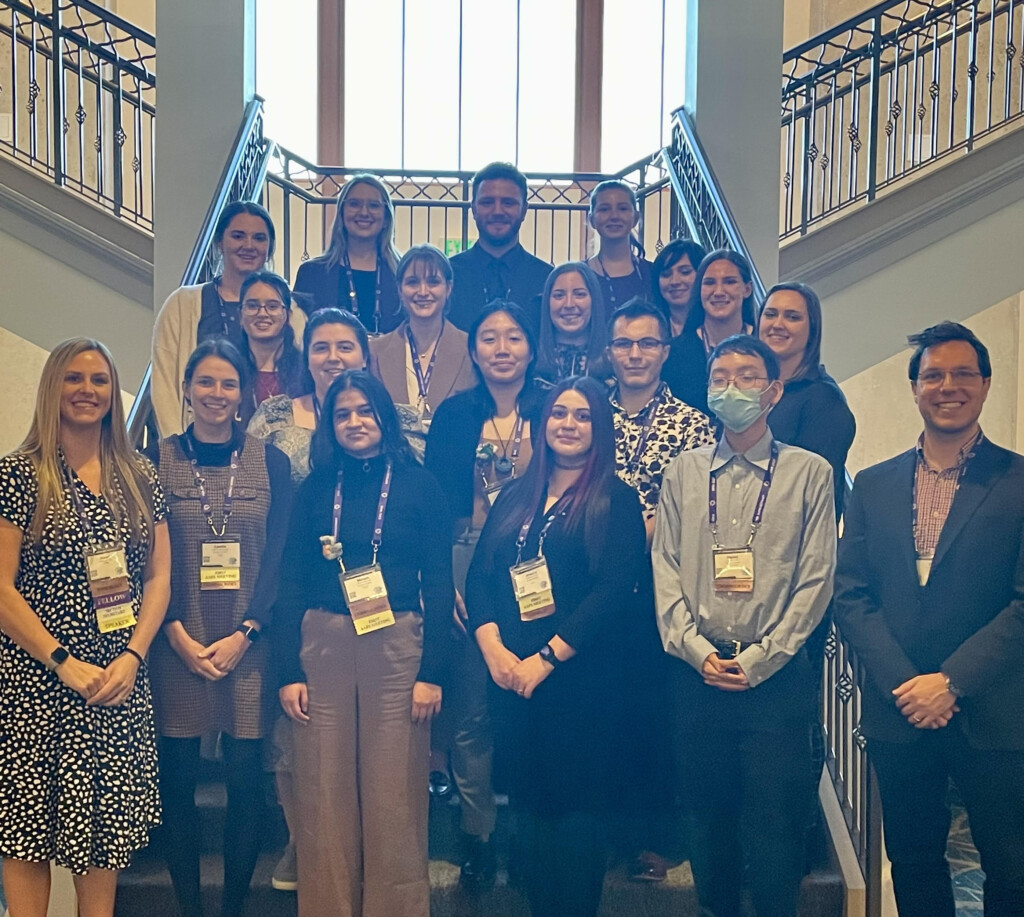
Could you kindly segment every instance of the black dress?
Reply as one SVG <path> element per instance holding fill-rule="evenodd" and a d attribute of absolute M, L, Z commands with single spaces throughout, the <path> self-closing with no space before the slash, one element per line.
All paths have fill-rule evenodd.
<path fill-rule="evenodd" d="M 778 441 L 799 447 L 824 457 L 832 466 L 835 489 L 836 519 L 840 518 L 844 509 L 846 460 L 855 435 L 856 427 L 855 419 L 839 386 L 820 365 L 804 377 L 786 382 L 783 396 L 768 415 L 768 422 L 773 434 Z"/>
<path fill-rule="evenodd" d="M 641 626 L 633 591 L 645 560 L 645 532 L 636 492 L 616 478 L 609 484 L 610 505 L 599 562 L 591 569 L 580 529 L 567 533 L 563 516 L 554 521 L 545 539 L 544 552 L 551 576 L 556 610 L 552 616 L 522 623 L 508 568 L 516 562 L 516 533 L 499 537 L 495 534 L 508 506 L 508 494 L 503 493 L 488 518 L 468 574 L 466 602 L 471 630 L 490 622 L 497 623 L 504 645 L 522 659 L 532 655 L 557 634 L 578 653 L 552 672 L 528 701 L 491 683 L 490 707 L 495 727 L 495 786 L 507 789 L 517 807 L 556 817 L 577 811 L 601 812 L 610 806 L 620 748 L 615 739 L 624 734 L 623 723 L 628 714 L 625 670 L 628 663 L 619 649 Z M 546 517 L 541 506 L 534 517 L 523 553 L 524 559 L 536 557 L 540 530 Z"/>

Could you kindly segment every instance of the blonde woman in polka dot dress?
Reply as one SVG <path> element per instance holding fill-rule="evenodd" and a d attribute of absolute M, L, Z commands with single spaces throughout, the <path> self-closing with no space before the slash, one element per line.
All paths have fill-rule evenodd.
<path fill-rule="evenodd" d="M 170 560 L 165 501 L 152 465 L 132 449 L 127 437 L 116 370 L 107 349 L 98 342 L 81 338 L 62 343 L 51 354 L 42 373 L 32 427 L 18 451 L 0 459 L 0 855 L 3 859 L 3 887 L 12 913 L 18 917 L 44 917 L 48 907 L 51 859 L 73 871 L 81 917 L 112 917 L 118 871 L 128 866 L 133 852 L 147 845 L 149 832 L 160 820 L 153 713 L 145 658 L 168 605 Z"/>

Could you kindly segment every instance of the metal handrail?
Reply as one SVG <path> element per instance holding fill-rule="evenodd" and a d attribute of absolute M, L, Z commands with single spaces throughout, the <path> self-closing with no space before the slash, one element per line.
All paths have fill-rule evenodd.
<path fill-rule="evenodd" d="M 233 200 L 258 200 L 262 192 L 269 160 L 270 146 L 263 137 L 263 99 L 257 96 L 247 106 L 240 126 L 182 276 L 181 285 L 192 285 L 210 279 L 215 272 L 213 253 L 213 236 L 217 220 L 224 206 Z M 141 447 L 147 435 L 156 433 L 153 421 L 151 393 L 151 364 L 148 364 L 127 420 L 129 437 L 136 446 Z"/>
<path fill-rule="evenodd" d="M 783 58 L 781 131 L 783 141 L 781 239 L 805 233 L 812 227 L 850 207 L 873 201 L 879 193 L 958 152 L 970 152 L 977 144 L 1024 118 L 1024 5 L 1018 0 L 887 0 L 790 50 Z"/>
<path fill-rule="evenodd" d="M 659 155 L 672 187 L 676 201 L 680 203 L 679 216 L 686 225 L 686 234 L 707 249 L 728 248 L 742 255 L 751 267 L 754 298 L 759 307 L 764 303 L 766 288 L 697 134 L 693 119 L 683 107 L 672 112 L 673 146 L 662 150 Z M 684 183 L 683 173 L 693 178 L 689 185 Z"/>

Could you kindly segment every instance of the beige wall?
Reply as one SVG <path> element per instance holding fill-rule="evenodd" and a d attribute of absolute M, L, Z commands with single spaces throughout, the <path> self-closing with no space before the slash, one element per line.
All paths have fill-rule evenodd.
<path fill-rule="evenodd" d="M 848 459 L 848 468 L 852 474 L 914 446 L 921 428 L 921 419 L 911 395 L 906 366 L 911 352 L 907 349 L 847 379 L 841 385 L 857 421 L 857 435 Z M 1024 430 L 1022 426 L 1022 349 L 1021 316 L 1024 309 L 1024 293 L 1004 301 L 964 320 L 989 349 L 993 367 L 993 381 L 982 417 L 982 425 L 987 436 L 995 443 L 1019 451 L 1024 448 Z"/>

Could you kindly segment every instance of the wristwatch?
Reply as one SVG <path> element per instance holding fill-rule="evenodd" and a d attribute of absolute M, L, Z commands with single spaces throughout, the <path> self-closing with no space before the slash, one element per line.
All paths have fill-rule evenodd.
<path fill-rule="evenodd" d="M 549 663 L 554 668 L 561 664 L 561 660 L 558 659 L 549 643 L 545 644 L 538 652 L 541 659 Z"/>
<path fill-rule="evenodd" d="M 943 674 L 947 691 L 955 697 L 958 698 L 962 697 L 962 692 L 951 680 L 948 675 Z"/>
<path fill-rule="evenodd" d="M 260 638 L 261 634 L 259 629 L 252 625 L 248 625 L 243 623 L 236 627 L 236 632 L 240 632 L 246 637 L 249 642 L 253 644 L 257 643 Z"/>
<path fill-rule="evenodd" d="M 69 651 L 62 646 L 59 646 L 51 652 L 47 666 L 48 670 L 54 671 L 63 663 L 68 659 L 70 655 Z"/>

